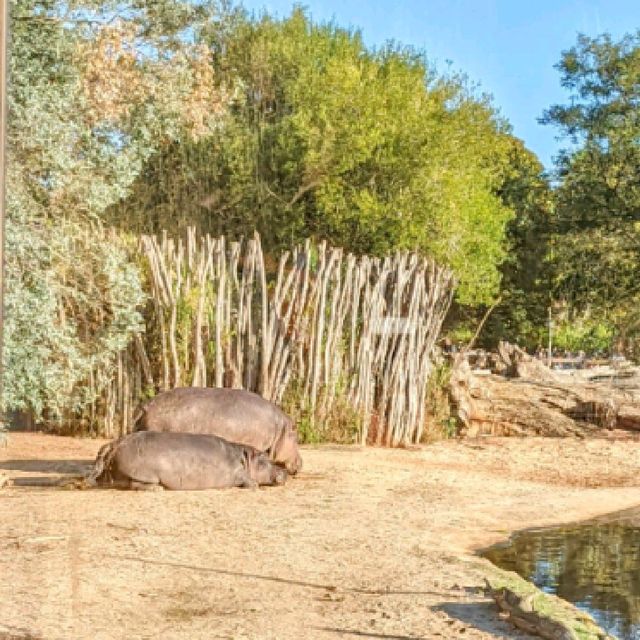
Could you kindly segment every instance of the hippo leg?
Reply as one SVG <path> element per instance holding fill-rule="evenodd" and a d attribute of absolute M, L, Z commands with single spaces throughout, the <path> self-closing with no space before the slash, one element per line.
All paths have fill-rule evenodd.
<path fill-rule="evenodd" d="M 131 489 L 141 491 L 163 491 L 164 487 L 162 485 L 155 483 L 148 483 L 131 480 L 129 485 Z"/>

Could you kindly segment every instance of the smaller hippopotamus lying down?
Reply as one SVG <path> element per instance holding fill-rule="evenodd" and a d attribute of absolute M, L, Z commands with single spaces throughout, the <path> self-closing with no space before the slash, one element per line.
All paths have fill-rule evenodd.
<path fill-rule="evenodd" d="M 274 404 L 254 393 L 241 389 L 184 387 L 163 392 L 140 406 L 134 419 L 134 431 L 197 433 L 215 435 L 228 441 L 252 447 L 267 454 L 272 461 L 285 467 L 290 474 L 295 475 L 302 467 L 302 460 L 299 452 L 297 434 L 292 419 Z"/>
<path fill-rule="evenodd" d="M 221 438 L 209 435 L 186 433 L 142 432 L 129 434 L 103 446 L 98 453 L 93 470 L 86 479 L 88 484 L 110 485 L 141 490 L 196 490 L 233 487 L 246 487 L 255 488 L 259 485 L 280 485 L 286 483 L 287 471 L 272 463 L 266 455 L 250 447 L 227 442 Z"/>

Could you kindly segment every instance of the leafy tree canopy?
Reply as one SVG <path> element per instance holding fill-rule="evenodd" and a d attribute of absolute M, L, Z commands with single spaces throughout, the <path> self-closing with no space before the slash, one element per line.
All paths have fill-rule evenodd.
<path fill-rule="evenodd" d="M 375 52 L 365 48 L 359 35 L 330 24 L 316 25 L 299 8 L 281 22 L 264 15 L 260 20 L 238 19 L 226 33 L 221 47 L 220 32 L 203 35 L 214 54 L 214 76 L 233 93 L 227 118 L 218 131 L 189 145 L 182 141 L 148 163 L 129 200 L 111 212 L 123 224 L 134 224 L 137 212 L 139 228 L 148 229 L 197 223 L 207 230 L 238 235 L 257 227 L 271 249 L 285 248 L 311 234 L 354 251 L 381 254 L 403 249 L 422 251 L 455 268 L 460 280 L 459 298 L 466 301 L 489 300 L 496 292 L 500 277 L 498 266 L 505 256 L 504 241 L 505 225 L 513 213 L 498 194 L 508 174 L 512 141 L 508 128 L 485 97 L 477 97 L 461 76 L 439 77 L 418 51 L 391 45 Z"/>
<path fill-rule="evenodd" d="M 147 161 L 166 140 L 184 135 L 193 138 L 214 127 L 222 107 L 223 95 L 213 90 L 207 50 L 183 41 L 184 29 L 195 29 L 199 21 L 209 19 L 202 9 L 171 1 L 112 3 L 47 0 L 20 0 L 11 3 L 12 33 L 11 43 L 7 249 L 7 278 L 3 400 L 5 409 L 33 409 L 38 416 L 45 408 L 55 415 L 88 401 L 110 377 L 115 357 L 142 326 L 139 308 L 144 299 L 140 277 L 125 241 L 101 231 L 102 212 L 123 197 Z"/>
<path fill-rule="evenodd" d="M 623 335 L 640 327 L 640 316 L 637 311 L 640 291 L 638 287 L 637 268 L 640 254 L 640 31 L 615 42 L 607 35 L 596 38 L 580 36 L 576 45 L 563 53 L 559 66 L 563 85 L 571 92 L 569 104 L 552 106 L 545 114 L 543 122 L 558 126 L 574 145 L 562 153 L 558 161 L 559 184 L 555 196 L 554 234 L 549 255 L 554 267 L 554 292 L 557 297 L 567 302 L 574 313 L 596 311 Z"/>
<path fill-rule="evenodd" d="M 181 232 L 187 225 L 236 237 L 259 230 L 268 248 L 275 252 L 312 235 L 355 252 L 381 255 L 400 250 L 420 251 L 453 268 L 459 279 L 458 299 L 462 304 L 490 303 L 499 291 L 501 277 L 523 300 L 533 275 L 525 254 L 541 219 L 543 192 L 537 162 L 514 137 L 487 97 L 480 95 L 461 75 L 439 75 L 421 52 L 391 44 L 376 51 L 365 48 L 359 34 L 330 24 L 315 25 L 301 8 L 282 21 L 264 15 L 257 20 L 214 0 L 13 0 L 9 140 L 9 188 L 5 408 L 29 408 L 59 413 L 88 401 L 111 376 L 118 351 L 142 325 L 143 286 L 130 237 L 141 231 Z M 520 257 L 506 262 L 509 241 Z"/>
<path fill-rule="evenodd" d="M 533 348 L 543 343 L 546 336 L 546 312 L 552 297 L 549 285 L 550 271 L 547 261 L 551 228 L 553 204 L 553 194 L 540 161 L 518 140 L 512 138 L 508 167 L 503 183 L 498 193 L 504 204 L 514 212 L 514 216 L 507 225 L 507 257 L 500 267 L 501 275 L 499 302 L 489 317 L 481 336 L 481 343 L 487 346 L 494 346 L 502 339 Z M 475 328 L 486 308 L 482 307 L 466 310 Z"/>

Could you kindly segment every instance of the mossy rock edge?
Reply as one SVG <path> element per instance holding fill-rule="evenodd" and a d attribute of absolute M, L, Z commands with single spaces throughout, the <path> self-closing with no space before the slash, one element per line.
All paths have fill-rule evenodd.
<path fill-rule="evenodd" d="M 617 640 L 617 638 L 605 632 L 590 615 L 557 596 L 545 593 L 515 573 L 495 568 L 485 579 L 490 593 L 500 608 L 506 615 L 506 619 L 519 628 L 549 640 Z"/>

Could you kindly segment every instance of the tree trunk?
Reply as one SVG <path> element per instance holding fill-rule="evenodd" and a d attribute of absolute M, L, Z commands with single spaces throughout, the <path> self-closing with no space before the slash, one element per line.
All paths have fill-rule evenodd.
<path fill-rule="evenodd" d="M 506 375 L 475 375 L 463 353 L 454 364 L 450 385 L 451 398 L 462 426 L 461 433 L 468 436 L 498 435 L 585 436 L 604 428 L 640 430 L 640 388 L 615 386 L 611 381 L 602 382 L 582 381 L 562 377 L 516 347 L 500 345 L 498 366 Z"/>

